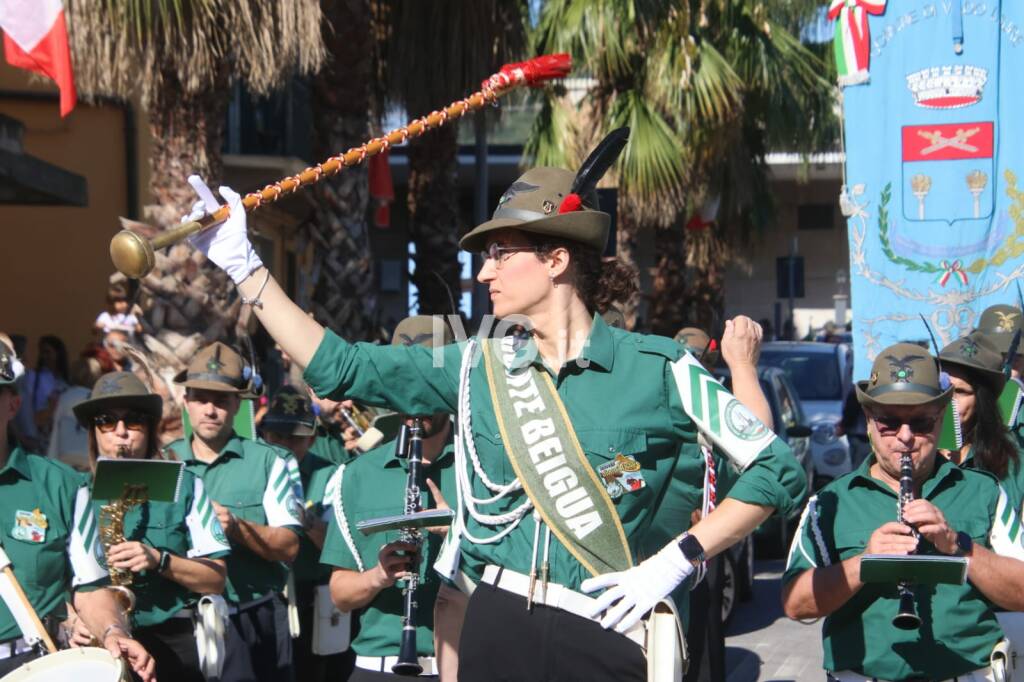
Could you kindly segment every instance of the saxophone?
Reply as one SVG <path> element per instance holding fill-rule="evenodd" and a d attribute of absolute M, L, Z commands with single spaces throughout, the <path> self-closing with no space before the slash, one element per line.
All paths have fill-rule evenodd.
<path fill-rule="evenodd" d="M 124 528 L 125 515 L 133 507 L 145 503 L 148 499 L 148 487 L 143 484 L 125 484 L 121 497 L 101 506 L 98 520 L 99 538 L 106 556 L 112 546 L 125 541 Z M 135 607 L 135 596 L 128 586 L 132 584 L 134 575 L 130 570 L 114 567 L 108 564 L 108 569 L 113 589 L 118 595 L 118 599 L 127 614 Z M 118 452 L 118 458 L 125 458 L 129 456 L 127 446 L 120 446 Z"/>

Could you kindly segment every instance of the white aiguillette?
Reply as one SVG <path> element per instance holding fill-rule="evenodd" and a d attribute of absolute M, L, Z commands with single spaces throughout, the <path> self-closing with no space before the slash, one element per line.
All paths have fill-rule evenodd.
<path fill-rule="evenodd" d="M 904 582 L 912 584 L 963 584 L 966 580 L 968 564 L 968 558 L 948 556 L 867 554 L 861 558 L 860 578 L 863 583 L 891 583 Z"/>

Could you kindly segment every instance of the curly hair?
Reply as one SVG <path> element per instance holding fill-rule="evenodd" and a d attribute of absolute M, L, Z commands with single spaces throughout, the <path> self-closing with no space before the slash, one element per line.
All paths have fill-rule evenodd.
<path fill-rule="evenodd" d="M 546 262 L 554 250 L 561 248 L 568 250 L 570 265 L 569 274 L 571 284 L 580 296 L 590 313 L 602 313 L 611 308 L 614 303 L 626 301 L 639 290 L 638 272 L 614 258 L 604 259 L 599 252 L 578 242 L 552 238 L 540 235 L 526 234 L 529 240 L 537 249 L 537 258 Z"/>

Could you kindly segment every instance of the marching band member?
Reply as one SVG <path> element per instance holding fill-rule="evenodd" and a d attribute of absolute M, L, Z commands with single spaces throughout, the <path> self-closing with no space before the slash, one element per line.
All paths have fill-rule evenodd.
<path fill-rule="evenodd" d="M 432 568 L 448 528 L 425 534 L 420 551 L 402 540 L 399 530 L 365 536 L 356 530 L 356 522 L 403 513 L 407 495 L 408 461 L 397 455 L 394 439 L 363 454 L 337 472 L 329 483 L 326 501 L 337 500 L 320 562 L 332 566 L 331 593 L 337 607 L 345 611 L 360 610 L 360 630 L 352 645 L 357 655 L 352 682 L 401 678 L 391 672 L 400 652 L 404 611 L 403 594 L 394 584 L 417 571 L 419 580 L 416 590 L 416 655 L 425 679 L 438 679 L 443 662 L 435 654 L 434 604 L 442 582 Z M 437 414 L 423 418 L 422 467 L 425 481 L 420 500 L 423 509 L 432 506 L 430 497 L 443 505 L 445 497 L 455 498 L 454 436 L 449 414 Z M 418 316 L 404 319 L 394 331 L 394 343 L 401 346 L 413 342 L 433 347 L 432 318 Z M 454 623 L 448 618 L 447 650 L 454 655 L 462 619 L 457 615 Z M 456 680 L 457 670 L 455 660 L 442 675 L 444 680 Z"/>
<path fill-rule="evenodd" d="M 195 607 L 201 595 L 222 593 L 225 583 L 225 559 L 230 549 L 201 480 L 189 471 L 184 471 L 178 498 L 175 502 L 151 501 L 130 508 L 125 515 L 125 541 L 107 548 L 106 565 L 135 573 L 131 589 L 137 599 L 132 614 L 133 634 L 155 658 L 158 679 L 205 682 L 194 632 Z M 162 397 L 150 392 L 133 373 L 115 372 L 100 377 L 88 399 L 74 406 L 74 413 L 82 427 L 88 430 L 90 459 L 94 469 L 97 458 L 161 459 L 156 427 L 162 416 Z M 93 511 L 99 516 L 100 501 L 92 500 Z M 88 641 L 79 630 L 79 644 Z M 240 643 L 236 630 L 229 635 Z"/>
<path fill-rule="evenodd" d="M 191 440 L 178 440 L 168 446 L 203 483 L 232 550 L 227 557 L 227 583 L 225 592 L 230 618 L 246 644 L 252 667 L 229 668 L 238 657 L 226 657 L 224 679 L 252 670 L 257 680 L 276 681 L 292 678 L 292 650 L 286 606 L 281 596 L 287 576 L 286 564 L 296 559 L 302 527 L 302 494 L 297 462 L 286 450 L 234 434 L 233 422 L 240 406 L 240 395 L 250 388 L 253 373 L 238 353 L 219 341 L 201 349 L 175 380 L 186 388 L 185 405 L 193 431 Z"/>
<path fill-rule="evenodd" d="M 936 359 L 916 344 L 897 344 L 884 349 L 875 359 L 869 380 L 857 383 L 857 396 L 865 412 L 873 452 L 858 469 L 828 484 L 809 502 L 791 548 L 783 582 L 782 604 L 789 618 L 823 618 L 824 666 L 831 680 L 853 681 L 922 679 L 974 681 L 1004 679 L 990 666 L 1003 635 L 992 605 L 1014 610 L 1024 609 L 1024 548 L 1016 515 L 1005 492 L 989 474 L 960 467 L 937 454 L 936 442 L 953 388 L 940 373 Z M 967 580 L 962 584 L 908 585 L 862 582 L 861 559 L 864 554 L 906 554 L 915 553 L 968 557 Z M 919 619 L 919 629 L 902 629 L 893 618 L 902 611 L 901 592 L 907 588 Z M 907 491 L 900 490 L 901 466 L 905 462 Z"/>
<path fill-rule="evenodd" d="M 153 659 L 140 642 L 132 638 L 122 609 L 114 593 L 103 587 L 108 581 L 107 571 L 97 562 L 98 538 L 96 518 L 89 504 L 89 491 L 79 473 L 62 464 L 27 452 L 12 443 L 9 428 L 22 403 L 16 387 L 15 357 L 6 344 L 0 344 L 0 512 L 7 520 L 2 544 L 17 580 L 35 612 L 45 622 L 62 617 L 69 590 L 74 607 L 89 631 L 115 658 L 123 658 L 145 682 L 155 680 Z M 21 605 L 4 602 L 0 609 L 0 675 L 4 675 L 39 655 L 39 650 L 27 646 L 12 613 Z"/>
<path fill-rule="evenodd" d="M 508 680 L 530 680 L 562 677 L 637 680 L 647 677 L 641 620 L 704 561 L 745 536 L 775 510 L 785 513 L 803 496 L 807 481 L 789 450 L 671 339 L 610 329 L 598 313 L 635 291 L 634 274 L 600 257 L 608 241 L 610 216 L 598 210 L 595 183 L 614 159 L 602 144 L 602 158 L 588 160 L 580 174 L 545 167 L 528 171 L 502 196 L 493 218 L 462 238 L 461 247 L 480 252 L 484 262 L 477 279 L 489 287 L 495 316 L 526 329 L 526 335 L 502 335 L 438 349 L 350 344 L 320 326 L 289 300 L 259 259 L 246 237 L 246 217 L 239 196 L 225 187 L 219 191 L 232 208 L 229 220 L 192 241 L 232 278 L 267 330 L 295 361 L 306 367 L 305 379 L 318 395 L 345 396 L 407 414 L 458 414 L 459 515 L 453 534 L 459 538 L 461 565 L 443 552 L 441 570 L 450 576 L 460 570 L 476 586 L 469 603 L 460 643 L 459 676 L 462 680 L 491 680 L 496 669 Z M 701 457 L 696 430 L 707 431 L 743 472 L 713 513 L 645 559 L 636 552 L 680 462 Z M 218 203 L 208 188 L 192 178 L 205 208 Z M 679 533 L 688 519 L 678 518 Z"/>

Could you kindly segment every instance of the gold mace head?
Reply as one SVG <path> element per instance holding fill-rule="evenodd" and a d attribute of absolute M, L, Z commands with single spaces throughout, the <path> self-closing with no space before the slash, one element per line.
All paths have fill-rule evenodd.
<path fill-rule="evenodd" d="M 155 267 L 155 256 L 154 251 L 149 241 L 140 235 L 130 230 L 124 229 L 113 237 L 110 243 L 110 255 L 113 263 L 118 271 L 130 278 L 137 279 L 144 277 Z"/>

